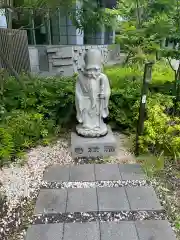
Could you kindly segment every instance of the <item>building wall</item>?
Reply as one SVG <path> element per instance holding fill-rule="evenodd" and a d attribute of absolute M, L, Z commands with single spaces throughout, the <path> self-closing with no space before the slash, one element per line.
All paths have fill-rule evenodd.
<path fill-rule="evenodd" d="M 76 28 L 76 27 L 71 20 L 71 19 L 68 13 L 63 9 L 56 9 L 56 10 L 51 18 L 51 28 L 52 42 L 48 44 L 59 45 L 57 44 L 64 45 L 74 45 L 93 44 L 97 45 L 102 44 L 114 44 L 115 40 L 115 31 L 116 30 L 111 27 L 108 28 L 110 29 L 106 29 L 106 27 L 102 26 L 100 30 L 99 28 L 96 33 L 83 31 Z M 71 11 L 75 13 L 77 10 L 82 8 L 82 2 L 78 0 L 76 0 L 74 4 L 74 6 Z M 116 2 L 116 0 L 112 0 L 112 3 L 110 0 L 109 5 L 110 3 L 109 7 L 114 5 Z M 107 5 L 107 4 L 106 0 L 102 5 L 101 3 L 102 7 Z M 94 0 L 95 2 L 99 2 L 99 0 Z M 96 28 L 96 26 L 93 27 Z"/>
<path fill-rule="evenodd" d="M 120 58 L 120 49 L 119 45 L 86 45 L 76 46 L 78 45 L 70 46 L 55 45 L 50 46 L 49 45 L 45 46 L 37 46 L 29 47 L 31 66 L 31 71 L 36 73 L 41 72 L 48 72 L 53 75 L 71 76 L 76 73 L 83 68 L 84 64 L 84 55 L 88 49 L 93 48 L 100 49 L 102 56 L 102 62 L 104 65 L 109 64 L 112 62 L 117 62 Z M 37 67 L 34 67 L 36 63 Z"/>

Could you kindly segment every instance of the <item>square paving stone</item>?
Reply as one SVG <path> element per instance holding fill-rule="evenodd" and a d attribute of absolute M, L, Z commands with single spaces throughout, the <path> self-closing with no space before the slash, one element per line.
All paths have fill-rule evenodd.
<path fill-rule="evenodd" d="M 44 174 L 44 178 L 43 179 L 44 181 L 53 182 L 55 181 L 56 182 L 69 181 L 69 175 L 70 171 L 69 166 L 62 166 L 57 164 L 52 166 L 48 168 L 47 168 Z"/>
<path fill-rule="evenodd" d="M 70 171 L 70 181 L 95 181 L 94 166 L 94 164 L 83 164 L 85 165 L 71 166 Z"/>
<path fill-rule="evenodd" d="M 153 188 L 152 187 L 144 186 L 142 187 L 127 187 L 125 188 L 127 193 L 128 199 L 130 204 L 131 210 L 161 210 L 163 209 L 157 197 Z"/>
<path fill-rule="evenodd" d="M 62 240 L 63 234 L 63 224 L 43 224 L 39 225 L 34 225 L 28 228 L 26 236 L 25 240 Z"/>
<path fill-rule="evenodd" d="M 68 189 L 68 197 L 67 208 L 67 212 L 80 212 L 97 211 L 98 209 L 97 204 L 97 200 L 96 189 L 94 188 L 83 188 L 79 189 Z"/>
<path fill-rule="evenodd" d="M 118 164 L 95 164 L 95 176 L 96 180 L 103 180 L 101 181 L 106 180 L 121 180 L 121 178 L 119 170 Z"/>
<path fill-rule="evenodd" d="M 119 188 L 97 188 L 98 200 L 99 207 L 99 211 L 115 211 L 130 210 L 130 208 L 127 197 L 125 191 L 123 187 Z"/>
<path fill-rule="evenodd" d="M 64 236 L 63 240 L 100 240 L 100 236 L 99 225 L 98 223 L 93 222 L 91 223 L 73 223 L 65 224 L 64 232 Z"/>
<path fill-rule="evenodd" d="M 138 240 L 137 232 L 136 231 L 135 224 L 132 222 L 117 222 L 119 223 L 113 222 L 108 222 L 104 223 L 100 223 L 101 235 L 101 240 Z"/>
<path fill-rule="evenodd" d="M 174 233 L 168 221 L 166 220 L 146 220 L 144 221 L 137 221 L 136 224 L 135 222 L 139 237 L 139 240 L 176 240 L 175 234 Z"/>
<path fill-rule="evenodd" d="M 141 165 L 137 164 L 119 164 L 120 173 L 121 172 L 133 172 L 136 171 L 134 172 L 139 172 L 143 171 Z"/>
<path fill-rule="evenodd" d="M 122 179 L 123 180 L 143 180 L 145 179 L 145 175 L 143 171 L 143 170 L 139 164 L 119 164 L 119 168 Z"/>
<path fill-rule="evenodd" d="M 35 214 L 42 213 L 64 213 L 66 210 L 67 194 L 67 190 L 63 189 L 42 189 L 39 194 L 35 209 Z"/>

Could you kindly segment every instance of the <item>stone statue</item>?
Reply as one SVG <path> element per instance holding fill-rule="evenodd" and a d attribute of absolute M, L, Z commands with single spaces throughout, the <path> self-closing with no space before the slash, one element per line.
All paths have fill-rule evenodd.
<path fill-rule="evenodd" d="M 77 133 L 85 137 L 96 137 L 105 136 L 108 131 L 107 125 L 104 123 L 103 119 L 107 117 L 109 113 L 108 108 L 109 99 L 110 95 L 110 91 L 109 80 L 105 74 L 101 73 L 102 65 L 102 61 L 101 52 L 97 49 L 89 49 L 85 55 L 84 62 L 85 60 L 85 65 L 84 69 L 79 74 L 76 84 L 76 90 L 75 99 L 77 115 L 77 119 L 79 123 L 76 128 Z"/>

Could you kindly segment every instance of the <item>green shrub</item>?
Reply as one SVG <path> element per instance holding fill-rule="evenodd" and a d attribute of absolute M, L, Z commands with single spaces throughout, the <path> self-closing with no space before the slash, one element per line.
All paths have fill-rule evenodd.
<path fill-rule="evenodd" d="M 174 82 L 174 72 L 166 62 L 157 62 L 153 68 L 152 81 L 150 85 L 150 91 L 148 95 L 146 114 L 146 118 L 143 135 L 140 139 L 140 144 L 141 152 L 144 153 L 151 152 L 155 154 L 163 154 L 177 160 L 180 156 L 180 130 L 179 132 L 180 124 L 180 119 L 171 117 L 173 105 L 173 97 L 172 97 Z M 117 127 L 127 128 L 132 132 L 136 130 L 137 122 L 139 111 L 140 100 L 142 81 L 142 74 L 136 67 L 132 68 L 129 67 L 125 68 L 117 68 L 119 69 L 113 68 L 105 71 L 111 80 L 112 92 L 110 102 L 110 122 Z"/>
<path fill-rule="evenodd" d="M 118 88 L 112 88 L 111 96 L 110 101 L 109 107 L 110 113 L 109 119 L 114 126 L 116 127 L 120 127 L 124 129 L 128 129 L 133 130 L 135 129 L 136 123 L 135 115 L 137 115 L 137 113 L 138 109 L 136 108 L 135 110 L 134 105 L 140 98 L 141 90 L 141 85 L 140 81 L 131 81 L 127 80 L 124 88 L 116 89 Z"/>
<path fill-rule="evenodd" d="M 150 151 L 151 152 L 157 154 L 162 154 L 166 156 L 170 156 L 172 158 L 176 160 L 180 157 L 180 118 L 172 117 L 166 113 L 167 109 L 172 107 L 173 103 L 171 98 L 166 97 L 166 102 L 164 96 L 160 94 L 158 96 L 154 96 L 149 100 L 148 107 L 148 118 L 145 122 L 144 127 L 144 134 L 140 138 L 140 146 L 142 153 L 146 153 Z"/>
<path fill-rule="evenodd" d="M 111 86 L 113 89 L 117 89 L 125 87 L 127 85 L 127 81 L 126 83 L 127 79 L 129 82 L 137 80 L 140 80 L 142 76 L 142 72 L 136 67 L 127 67 L 117 66 L 115 67 L 107 68 L 105 71 L 110 81 Z"/>
<path fill-rule="evenodd" d="M 137 67 L 137 66 L 132 67 L 128 67 L 116 66 L 117 67 L 106 68 L 105 72 L 107 75 L 110 81 L 111 87 L 111 95 L 109 107 L 110 113 L 109 120 L 112 126 L 116 128 L 127 129 L 131 129 L 131 130 L 135 128 L 136 121 L 134 121 L 134 111 L 132 111 L 134 103 L 140 98 L 141 87 L 142 79 L 142 73 Z"/>
<path fill-rule="evenodd" d="M 9 162 L 11 159 L 11 157 L 14 151 L 14 144 L 13 139 L 11 135 L 11 134 L 8 133 L 7 128 L 6 129 L 2 127 L 0 127 L 0 167 L 4 165 L 4 164 Z"/>
<path fill-rule="evenodd" d="M 174 91 L 174 86 L 175 76 L 174 72 L 167 61 L 163 61 L 163 60 L 161 61 L 156 63 L 153 67 L 152 81 L 150 85 L 150 91 L 157 93 L 159 92 L 160 93 L 173 95 Z"/>
<path fill-rule="evenodd" d="M 7 81 L 5 85 L 4 98 L 4 104 L 6 107 L 6 111 L 10 112 L 15 109 L 21 109 L 27 111 L 34 111 L 42 114 L 46 117 L 52 118 L 60 123 L 66 122 L 69 117 L 73 114 L 74 98 L 74 87 L 75 79 L 64 78 L 60 79 L 56 78 L 48 78 L 44 79 L 40 78 L 40 79 L 36 78 L 24 81 L 24 89 L 21 89 L 21 86 L 12 78 Z"/>
<path fill-rule="evenodd" d="M 54 133 L 55 129 L 55 124 L 53 120 L 48 119 L 44 119 L 44 115 L 37 113 L 27 113 L 20 110 L 18 111 L 14 111 L 3 120 L 2 125 L 0 129 L 1 142 L 0 147 L 0 159 L 1 165 L 18 156 L 26 149 L 35 146 L 39 141 L 39 143 L 49 136 L 49 135 Z"/>
<path fill-rule="evenodd" d="M 54 121 L 49 119 L 45 119 L 43 115 L 39 113 L 28 113 L 21 111 L 15 111 L 10 114 L 10 115 L 6 117 L 3 123 L 4 123 L 12 137 L 14 142 L 14 146 L 17 152 L 22 150 L 23 149 L 31 147 L 39 140 L 40 140 L 46 137 L 51 133 L 53 133 L 53 129 L 55 126 Z"/>
<path fill-rule="evenodd" d="M 0 114 L 1 126 L 5 129 L 5 133 L 2 136 L 3 140 L 0 146 L 0 151 L 1 153 L 0 160 L 2 164 L 12 159 L 21 154 L 23 150 L 34 146 L 38 143 L 43 142 L 51 135 L 53 135 L 60 129 L 63 124 L 68 124 L 68 122 L 75 122 L 74 99 L 74 90 L 75 78 L 51 78 L 41 79 L 37 78 L 29 79 L 22 75 L 22 80 L 24 83 L 24 88 L 20 85 L 17 82 L 14 78 L 10 78 L 5 82 L 4 87 L 3 96 L 0 107 Z M 7 149 L 4 149 L 4 142 L 8 139 L 12 140 L 7 145 Z M 9 147 L 11 142 L 13 147 Z"/>
<path fill-rule="evenodd" d="M 153 67 L 152 82 L 152 84 L 155 84 L 159 85 L 169 82 L 167 83 L 174 82 L 175 76 L 174 77 L 174 72 L 167 61 L 163 60 L 160 61 L 155 63 Z"/>

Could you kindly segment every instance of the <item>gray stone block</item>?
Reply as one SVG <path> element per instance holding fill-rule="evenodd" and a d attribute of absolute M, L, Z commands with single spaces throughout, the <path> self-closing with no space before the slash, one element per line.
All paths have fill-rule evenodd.
<path fill-rule="evenodd" d="M 121 180 L 120 172 L 119 171 L 118 164 L 95 164 L 95 176 L 96 180 Z"/>
<path fill-rule="evenodd" d="M 98 223 L 93 222 L 91 223 L 73 223 L 65 224 L 64 233 L 64 240 L 100 240 L 99 225 Z"/>
<path fill-rule="evenodd" d="M 47 52 L 48 54 L 55 53 L 59 50 L 57 47 L 49 46 L 47 46 Z"/>
<path fill-rule="evenodd" d="M 102 157 L 111 156 L 116 154 L 116 140 L 110 128 L 106 136 L 98 138 L 87 138 L 79 136 L 76 132 L 72 132 L 71 137 L 71 147 L 72 157 L 75 158 L 79 158 L 86 157 L 84 158 L 98 157 Z"/>
<path fill-rule="evenodd" d="M 66 58 L 62 59 L 59 59 L 55 58 L 57 59 L 53 61 L 53 67 L 66 66 L 71 66 L 73 63 L 73 59 L 71 58 L 64 59 Z"/>
<path fill-rule="evenodd" d="M 86 165 L 71 166 L 70 169 L 70 181 L 95 181 L 94 166 L 94 164 L 84 164 Z"/>
<path fill-rule="evenodd" d="M 104 223 L 100 223 L 101 239 L 102 240 L 138 240 L 138 238 L 135 226 L 133 222 L 108 222 Z"/>
<path fill-rule="evenodd" d="M 85 45 L 85 49 L 87 50 L 91 48 L 91 46 L 89 45 Z"/>
<path fill-rule="evenodd" d="M 67 190 L 63 189 L 43 189 L 41 190 L 37 200 L 35 210 L 35 214 L 46 213 L 64 213 L 66 210 L 67 194 Z"/>
<path fill-rule="evenodd" d="M 175 234 L 174 233 L 168 221 L 166 220 L 147 220 L 143 221 L 138 221 L 134 224 L 136 224 L 137 231 L 139 236 L 139 240 L 176 240 Z"/>
<path fill-rule="evenodd" d="M 117 211 L 130 210 L 130 208 L 127 197 L 125 191 L 123 187 L 119 188 L 97 188 L 98 200 L 99 207 L 99 211 Z"/>
<path fill-rule="evenodd" d="M 69 181 L 70 170 L 69 166 L 54 165 L 50 167 L 45 170 L 44 176 L 43 180 L 45 181 L 52 182 L 58 182 L 67 181 L 65 182 Z"/>
<path fill-rule="evenodd" d="M 122 180 L 143 180 L 145 179 L 145 175 L 140 165 L 138 164 L 119 164 L 119 169 L 121 174 Z"/>
<path fill-rule="evenodd" d="M 57 52 L 56 54 L 58 57 L 59 55 L 61 59 L 66 58 L 71 58 L 73 55 L 73 50 L 72 46 L 67 47 L 67 46 L 63 47 L 60 47 Z"/>
<path fill-rule="evenodd" d="M 74 69 L 73 65 L 71 66 L 66 66 L 58 67 L 54 67 L 52 68 L 58 72 L 60 72 L 64 75 L 62 76 L 68 77 L 72 76 L 74 73 Z"/>
<path fill-rule="evenodd" d="M 26 235 L 26 236 L 25 240 L 62 240 L 63 236 L 63 224 L 42 224 L 40 225 L 34 225 L 28 228 Z"/>
<path fill-rule="evenodd" d="M 84 188 L 80 189 L 68 189 L 68 197 L 67 208 L 67 212 L 80 212 L 97 211 L 98 209 L 97 204 L 97 200 L 96 189 L 90 188 Z"/>
<path fill-rule="evenodd" d="M 163 209 L 157 197 L 153 188 L 148 186 L 145 186 L 141 187 L 127 187 L 125 188 L 127 193 L 128 199 L 130 204 L 131 210 L 161 210 Z"/>
<path fill-rule="evenodd" d="M 29 47 L 31 46 L 28 47 L 29 53 L 29 57 L 30 61 L 31 71 L 36 73 L 39 72 L 39 58 L 38 49 L 35 47 Z"/>

